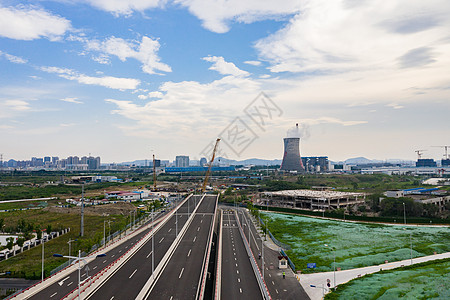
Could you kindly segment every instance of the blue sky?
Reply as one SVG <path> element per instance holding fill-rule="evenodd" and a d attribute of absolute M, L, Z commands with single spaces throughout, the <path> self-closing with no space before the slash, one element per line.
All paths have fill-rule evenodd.
<path fill-rule="evenodd" d="M 299 122 L 302 156 L 327 155 L 334 161 L 362 155 L 374 159 L 400 158 L 415 159 L 415 150 L 426 149 L 424 157 L 439 159 L 444 151 L 433 146 L 450 145 L 450 33 L 450 3 L 446 1 L 313 1 L 287 0 L 280 3 L 276 1 L 156 0 L 102 0 L 0 1 L 0 151 L 6 159 L 28 159 L 32 156 L 100 155 L 106 163 L 150 158 L 152 153 L 163 159 L 174 159 L 175 155 L 185 154 L 196 160 L 205 154 L 217 136 L 222 136 L 221 153 L 230 158 L 241 159 L 255 157 L 271 159 L 283 157 L 282 139 L 290 128 Z M 229 132 L 237 123 L 247 133 L 237 139 Z"/>

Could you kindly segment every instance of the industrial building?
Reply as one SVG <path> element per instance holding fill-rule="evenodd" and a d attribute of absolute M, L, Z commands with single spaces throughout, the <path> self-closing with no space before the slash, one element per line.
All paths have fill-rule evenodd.
<path fill-rule="evenodd" d="M 346 208 L 353 205 L 365 203 L 365 193 L 330 191 L 300 190 L 284 190 L 286 191 L 266 192 L 261 194 L 260 199 L 263 205 L 267 205 L 302 209 L 313 210 L 332 210 L 340 208 Z"/>
<path fill-rule="evenodd" d="M 290 137 L 288 138 L 284 138 L 284 153 L 282 162 L 280 170 L 288 172 L 304 172 L 305 170 L 300 154 L 299 146 L 300 142 L 300 137 Z M 298 133 L 298 124 L 296 124 L 297 131 Z"/>
<path fill-rule="evenodd" d="M 328 171 L 329 169 L 329 161 L 327 156 L 323 156 L 319 157 L 301 157 L 302 163 L 304 167 L 307 172 L 321 172 Z"/>
<path fill-rule="evenodd" d="M 416 167 L 435 167 L 437 166 L 436 162 L 432 159 L 420 159 L 422 158 L 418 159 L 416 163 Z"/>

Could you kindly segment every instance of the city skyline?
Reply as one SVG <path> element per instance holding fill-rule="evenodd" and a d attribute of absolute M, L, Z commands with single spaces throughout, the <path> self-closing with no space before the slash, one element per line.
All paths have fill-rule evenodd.
<path fill-rule="evenodd" d="M 107 163 L 149 158 L 154 154 L 161 159 L 173 158 L 183 152 L 194 161 L 204 157 L 205 149 L 220 136 L 220 146 L 227 158 L 239 160 L 250 158 L 279 159 L 283 158 L 283 139 L 297 122 L 302 128 L 300 146 L 302 156 L 328 156 L 333 162 L 361 156 L 371 159 L 418 159 L 415 151 L 425 149 L 422 157 L 440 160 L 445 150 L 434 146 L 449 145 L 450 79 L 450 41 L 448 37 L 450 5 L 447 1 L 375 1 L 370 3 L 349 1 L 263 1 L 230 2 L 226 6 L 216 1 L 131 1 L 107 2 L 98 0 L 74 1 L 21 1 L 9 0 L 0 2 L 0 138 L 3 142 L 0 148 L 4 161 L 11 159 L 23 160 L 52 153 L 58 157 L 95 153 Z M 240 121 L 252 134 L 245 147 L 236 148 L 227 137 L 228 130 Z M 274 115 L 265 110 L 263 126 L 247 110 L 262 93 L 271 101 Z"/>

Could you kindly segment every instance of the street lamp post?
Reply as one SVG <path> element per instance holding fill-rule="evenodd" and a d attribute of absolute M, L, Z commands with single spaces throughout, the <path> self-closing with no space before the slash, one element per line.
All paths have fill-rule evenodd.
<path fill-rule="evenodd" d="M 41 230 L 41 234 L 42 246 L 42 266 L 41 281 L 45 280 L 44 279 L 44 239 L 43 232 L 47 230 L 46 229 L 42 229 L 44 230 Z"/>
<path fill-rule="evenodd" d="M 106 256 L 106 254 L 102 254 L 94 255 L 86 257 L 81 257 L 81 250 L 79 250 L 79 252 L 78 257 L 70 256 L 64 256 L 60 254 L 53 254 L 54 257 L 62 257 L 71 259 L 75 259 L 74 260 L 72 264 L 78 263 L 78 268 L 77 266 L 78 272 L 78 299 L 80 300 L 80 294 L 81 274 L 81 269 L 87 264 L 86 260 L 92 258 L 102 257 Z M 83 264 L 85 265 L 81 266 L 81 262 L 85 263 Z"/>
<path fill-rule="evenodd" d="M 336 266 L 335 253 L 335 249 L 332 247 L 329 248 L 333 251 L 334 267 L 333 265 L 334 269 L 334 289 L 336 289 Z M 325 247 L 329 247 L 329 245 L 325 244 Z"/>
<path fill-rule="evenodd" d="M 153 215 L 154 210 L 152 207 L 152 276 L 154 280 L 154 222 L 153 224 L 154 220 L 154 213 Z"/>
<path fill-rule="evenodd" d="M 77 239 L 73 240 L 71 239 L 70 238 L 68 242 L 69 246 L 69 256 L 71 256 L 71 243 L 75 241 L 77 241 Z M 71 263 L 71 259 L 69 257 L 69 265 Z"/>
<path fill-rule="evenodd" d="M 405 204 L 403 201 L 404 215 L 404 223 L 406 226 L 406 213 Z"/>

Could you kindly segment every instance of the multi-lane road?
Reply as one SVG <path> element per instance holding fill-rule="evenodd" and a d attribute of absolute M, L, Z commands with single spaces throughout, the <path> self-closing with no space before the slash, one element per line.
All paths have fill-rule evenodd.
<path fill-rule="evenodd" d="M 200 294 L 201 282 L 205 266 L 207 266 L 206 255 L 209 250 L 209 246 L 217 202 L 217 195 L 207 195 L 200 205 L 189 227 L 184 235 L 170 260 L 154 286 L 148 293 L 146 293 L 144 299 L 166 299 L 170 300 L 181 299 L 195 299 Z"/>
<path fill-rule="evenodd" d="M 221 280 L 221 299 L 263 299 L 256 277 L 253 270 L 240 232 L 237 224 L 234 210 L 224 210 L 222 222 L 222 257 Z"/>
<path fill-rule="evenodd" d="M 187 221 L 189 216 L 192 212 L 196 203 L 200 202 L 201 196 L 193 196 L 180 207 L 177 213 L 172 215 L 170 219 L 155 233 L 153 243 L 151 239 L 141 248 L 115 273 L 96 290 L 94 294 L 89 297 L 89 299 L 135 299 L 151 276 L 153 271 L 158 265 L 169 248 L 175 240 L 176 236 Z M 175 223 L 178 219 L 178 224 Z"/>
<path fill-rule="evenodd" d="M 100 270 L 107 266 L 125 253 L 152 230 L 151 225 L 145 224 L 148 228 L 105 253 L 106 257 L 97 258 L 88 264 L 89 274 L 95 274 Z M 61 299 L 63 298 L 72 291 L 77 288 L 78 282 L 78 271 L 74 271 L 55 283 L 41 290 L 27 299 Z M 178 209 L 180 215 L 179 216 L 178 226 L 180 227 L 187 221 L 188 205 L 191 212 L 195 204 L 199 202 L 201 196 L 193 196 Z M 81 281 L 86 279 L 88 275 L 84 268 L 81 275 Z M 176 214 L 164 225 L 174 223 Z M 146 243 L 141 249 L 148 250 L 150 243 Z M 157 245 L 160 240 L 156 241 L 159 236 L 156 233 L 155 238 L 155 245 Z M 170 244 L 171 237 L 169 237 L 167 243 Z M 158 233 L 162 234 L 164 232 L 159 229 Z M 116 288 L 122 286 L 115 284 Z M 104 297 L 100 297 L 97 299 L 105 299 Z M 175 228 L 172 230 L 174 231 L 173 236 L 175 235 Z M 158 255 L 158 252 L 156 252 L 155 259 Z M 163 248 L 166 243 L 163 245 L 159 245 Z M 167 228 L 165 225 L 161 229 Z"/>

